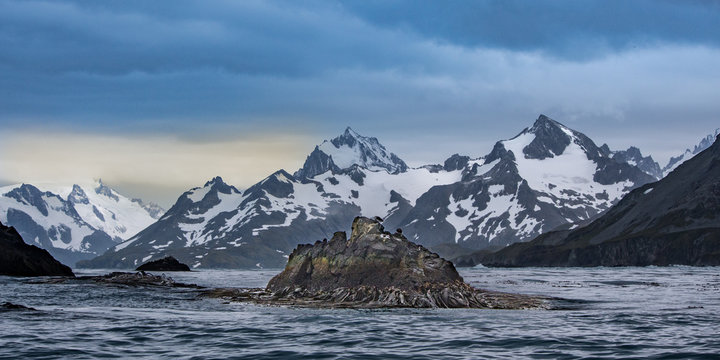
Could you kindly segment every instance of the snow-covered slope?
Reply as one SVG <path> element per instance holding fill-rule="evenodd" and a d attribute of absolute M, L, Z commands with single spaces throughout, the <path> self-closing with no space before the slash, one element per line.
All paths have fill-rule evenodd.
<path fill-rule="evenodd" d="M 671 158 L 666 166 L 662 168 L 663 176 L 666 176 L 684 162 L 708 148 L 713 144 L 716 138 L 720 133 L 720 128 L 715 130 L 714 134 L 709 134 L 705 137 L 691 150 L 688 147 L 683 154 Z"/>
<path fill-rule="evenodd" d="M 510 140 L 498 142 L 490 154 L 478 159 L 453 154 L 443 165 L 432 165 L 411 169 L 373 138 L 364 137 L 349 129 L 341 136 L 317 146 L 301 170 L 292 175 L 282 169 L 242 192 L 216 178 L 183 194 L 176 203 L 160 220 L 129 240 L 112 248 L 102 256 L 81 264 L 90 267 L 134 267 L 145 261 L 171 255 L 194 267 L 224 267 L 283 266 L 289 253 L 296 245 L 332 236 L 333 231 L 344 228 L 357 215 L 384 217 L 386 228 L 402 227 L 407 237 L 425 245 L 456 244 L 466 248 L 478 249 L 530 239 L 543 231 L 589 219 L 608 208 L 628 190 L 655 179 L 636 167 L 613 159 L 584 135 L 541 115 L 534 125 Z"/>
<path fill-rule="evenodd" d="M 172 208 L 157 222 L 127 241 L 114 247 L 101 257 L 80 265 L 94 267 L 132 267 L 155 258 L 171 255 L 195 267 L 226 267 L 283 266 L 287 256 L 297 244 L 329 236 L 333 231 L 343 228 L 359 215 L 372 216 L 406 212 L 415 199 L 434 185 L 451 183 L 460 179 L 460 171 L 433 173 L 425 169 L 413 169 L 397 174 L 389 174 L 383 170 L 373 171 L 354 166 L 346 171 L 335 173 L 328 171 L 313 178 L 299 180 L 282 169 L 243 192 L 225 183 L 218 176 L 199 188 L 195 188 L 183 194 Z"/>
<path fill-rule="evenodd" d="M 129 199 L 106 185 L 100 180 L 69 186 L 46 184 L 37 184 L 39 189 L 52 192 L 73 203 L 76 210 L 82 219 L 94 227 L 105 232 L 119 242 L 127 239 L 153 223 L 163 214 L 164 210 L 154 203 L 145 204 L 141 199 Z"/>
<path fill-rule="evenodd" d="M 408 237 L 429 246 L 453 243 L 472 249 L 503 246 L 514 242 L 530 240 L 539 234 L 556 228 L 588 220 L 610 207 L 629 190 L 655 179 L 634 166 L 613 160 L 584 135 L 544 116 L 540 116 L 533 126 L 524 130 L 512 139 L 498 142 L 491 153 L 480 159 L 467 161 L 461 182 L 435 187 L 419 198 L 415 206 L 403 220 L 394 219 Z"/>
<path fill-rule="evenodd" d="M 146 209 L 140 200 L 131 200 L 119 194 L 105 185 L 100 181 L 79 185 L 71 185 L 41 184 L 37 187 L 29 184 L 8 186 L 0 188 L 0 221 L 15 227 L 27 242 L 46 249 L 63 262 L 72 265 L 78 260 L 90 258 L 101 254 L 110 247 L 130 237 L 157 220 L 150 214 L 160 208 L 152 204 Z"/>

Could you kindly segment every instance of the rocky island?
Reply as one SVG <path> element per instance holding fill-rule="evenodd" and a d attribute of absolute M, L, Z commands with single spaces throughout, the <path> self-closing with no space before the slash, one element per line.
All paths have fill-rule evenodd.
<path fill-rule="evenodd" d="M 299 245 L 290 256 L 285 271 L 272 278 L 265 289 L 216 289 L 205 291 L 205 296 L 259 304 L 330 308 L 470 308 L 525 309 L 550 308 L 549 298 L 494 292 L 476 289 L 465 283 L 451 262 L 447 261 L 423 247 L 407 240 L 400 232 L 392 233 L 385 231 L 380 219 L 357 217 L 353 222 L 349 240 L 345 232 L 336 232 L 330 240 L 319 241 L 311 245 Z"/>

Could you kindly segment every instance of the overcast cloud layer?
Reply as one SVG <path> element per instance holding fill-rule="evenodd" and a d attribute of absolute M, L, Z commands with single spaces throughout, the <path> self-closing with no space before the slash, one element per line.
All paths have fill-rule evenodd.
<path fill-rule="evenodd" d="M 103 154 L 103 144 L 89 139 L 100 137 L 117 146 L 156 142 L 162 137 L 166 152 L 181 154 L 193 144 L 274 142 L 273 137 L 294 139 L 285 150 L 255 153 L 256 147 L 204 147 L 201 153 L 231 162 L 237 167 L 254 166 L 247 176 L 231 175 L 237 186 L 248 186 L 282 165 L 288 167 L 299 165 L 315 144 L 351 126 L 363 134 L 374 136 L 412 165 L 440 161 L 456 151 L 478 157 L 487 153 L 495 141 L 513 136 L 543 113 L 617 149 L 635 145 L 663 162 L 720 125 L 720 1 L 274 1 L 0 1 L 0 127 L 0 181 L 16 182 L 53 176 L 32 171 L 49 165 L 36 155 L 28 171 L 9 167 L 24 150 L 51 151 L 44 135 L 71 148 L 66 172 L 92 173 L 118 183 L 160 186 L 167 181 L 177 190 L 202 184 L 185 184 L 170 176 L 143 174 L 138 151 L 127 151 L 128 173 L 137 174 L 129 179 L 82 156 Z M 198 178 L 211 178 L 220 167 L 195 172 Z M 166 161 L 167 166 L 183 166 L 182 157 Z M 251 152 L 233 157 L 238 149 Z"/>

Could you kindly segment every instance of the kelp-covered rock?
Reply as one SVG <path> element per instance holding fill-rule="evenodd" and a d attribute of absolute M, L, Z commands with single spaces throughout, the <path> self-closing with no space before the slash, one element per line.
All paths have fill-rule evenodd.
<path fill-rule="evenodd" d="M 191 271 L 188 265 L 184 264 L 180 262 L 172 256 L 168 256 L 161 259 L 156 260 L 148 262 L 136 268 L 137 271 Z"/>
<path fill-rule="evenodd" d="M 517 309 L 548 307 L 547 299 L 543 298 L 478 290 L 465 283 L 451 262 L 445 260 L 423 247 L 408 241 L 399 231 L 393 234 L 386 232 L 378 219 L 359 217 L 354 220 L 350 240 L 343 231 L 335 233 L 331 240 L 318 241 L 313 245 L 301 245 L 290 255 L 286 269 L 271 280 L 265 289 L 215 289 L 205 292 L 206 296 L 263 304 L 317 307 L 366 308 L 409 307 L 418 308 L 494 308 Z"/>
<path fill-rule="evenodd" d="M 288 288 L 300 287 L 309 291 L 330 291 L 340 288 L 370 287 L 383 288 L 395 288 L 405 290 L 416 289 L 428 284 L 451 284 L 464 281 L 451 262 L 445 260 L 421 246 L 408 241 L 402 234 L 385 232 L 379 221 L 358 216 L 353 222 L 351 238 L 348 240 L 344 232 L 336 232 L 330 241 L 317 242 L 313 245 L 300 245 L 290 256 L 285 270 L 269 281 L 267 288 L 275 292 Z"/>
<path fill-rule="evenodd" d="M 59 284 L 74 283 L 88 281 L 100 284 L 129 286 L 136 287 L 156 287 L 179 288 L 193 288 L 198 289 L 203 287 L 193 284 L 189 284 L 177 282 L 172 278 L 165 275 L 155 275 L 142 271 L 137 272 L 112 272 L 108 274 L 96 276 L 80 276 L 72 278 L 56 278 L 40 280 L 32 283 Z"/>
<path fill-rule="evenodd" d="M 84 280 L 88 279 L 100 283 L 116 284 L 132 286 L 150 286 L 173 287 L 186 287 L 197 288 L 197 285 L 180 283 L 175 281 L 170 277 L 164 275 L 154 275 L 143 271 L 135 273 L 125 272 L 113 272 L 107 275 L 99 276 L 80 277 L 79 280 Z"/>

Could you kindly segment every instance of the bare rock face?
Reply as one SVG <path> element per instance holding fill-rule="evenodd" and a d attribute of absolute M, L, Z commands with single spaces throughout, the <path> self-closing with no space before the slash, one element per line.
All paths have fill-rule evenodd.
<path fill-rule="evenodd" d="M 311 291 L 331 291 L 338 288 L 353 288 L 363 286 L 367 287 L 386 288 L 392 287 L 403 290 L 415 289 L 427 284 L 451 284 L 464 281 L 451 262 L 445 260 L 421 246 L 408 241 L 402 234 L 386 232 L 378 220 L 360 217 L 353 221 L 351 238 L 347 240 L 345 232 L 337 232 L 330 241 L 317 242 L 313 245 L 300 245 L 290 256 L 285 270 L 270 281 L 267 287 L 269 291 L 280 291 L 286 288 L 301 288 Z"/>
<path fill-rule="evenodd" d="M 300 245 L 290 256 L 285 270 L 270 280 L 265 289 L 213 289 L 206 292 L 205 296 L 262 304 L 313 307 L 352 308 L 383 308 L 402 307 L 425 308 L 500 308 L 509 309 L 548 308 L 547 298 L 484 291 L 476 289 L 465 283 L 451 262 L 445 260 L 421 246 L 410 242 L 399 231 L 393 234 L 386 232 L 378 219 L 359 217 L 353 221 L 351 238 L 347 239 L 345 232 L 337 232 L 330 241 L 324 240 L 311 245 Z"/>

